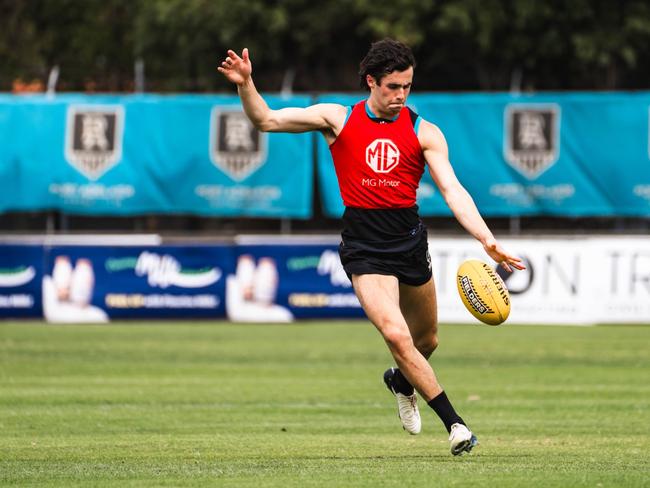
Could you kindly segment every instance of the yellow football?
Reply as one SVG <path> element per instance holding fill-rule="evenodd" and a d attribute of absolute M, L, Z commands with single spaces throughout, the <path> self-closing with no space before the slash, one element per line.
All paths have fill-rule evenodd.
<path fill-rule="evenodd" d="M 487 264 L 478 260 L 467 260 L 460 265 L 457 272 L 457 288 L 463 303 L 469 312 L 480 321 L 489 325 L 498 325 L 502 323 L 508 318 L 510 311 L 510 297 L 506 285 L 498 274 Z"/>

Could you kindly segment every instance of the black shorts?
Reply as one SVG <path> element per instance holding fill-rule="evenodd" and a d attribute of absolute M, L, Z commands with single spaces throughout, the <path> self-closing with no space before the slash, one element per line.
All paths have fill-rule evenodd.
<path fill-rule="evenodd" d="M 431 261 L 428 246 L 427 234 L 425 230 L 421 235 L 416 245 L 411 249 L 405 252 L 396 253 L 376 251 L 361 249 L 349 241 L 343 242 L 339 245 L 339 255 L 346 274 L 352 281 L 352 275 L 375 274 L 395 276 L 399 282 L 412 286 L 419 286 L 428 282 L 432 276 Z"/>

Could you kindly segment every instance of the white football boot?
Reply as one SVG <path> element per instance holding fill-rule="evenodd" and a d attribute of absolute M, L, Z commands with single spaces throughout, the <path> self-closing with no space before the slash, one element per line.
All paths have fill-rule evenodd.
<path fill-rule="evenodd" d="M 451 426 L 449 438 L 451 453 L 455 456 L 462 454 L 464 452 L 470 452 L 478 443 L 476 436 L 464 425 L 460 423 L 456 423 Z"/>
<path fill-rule="evenodd" d="M 411 395 L 406 395 L 395 391 L 392 385 L 392 379 L 395 373 L 394 368 L 391 368 L 384 373 L 384 381 L 388 389 L 393 393 L 397 400 L 398 408 L 398 415 L 401 421 L 404 430 L 413 435 L 418 434 L 421 430 L 421 420 L 417 403 L 417 396 L 415 392 Z"/>

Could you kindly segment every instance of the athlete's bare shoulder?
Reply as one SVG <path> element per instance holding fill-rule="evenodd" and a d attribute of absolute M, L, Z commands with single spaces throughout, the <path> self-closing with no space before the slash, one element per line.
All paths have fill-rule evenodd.
<path fill-rule="evenodd" d="M 446 140 L 443 133 L 438 126 L 424 119 L 422 119 L 419 126 L 417 136 L 423 151 L 431 150 L 439 152 L 447 153 L 448 151 Z"/>
<path fill-rule="evenodd" d="M 337 137 L 343 127 L 347 113 L 347 107 L 340 104 L 332 103 L 322 103 L 313 106 L 318 107 L 327 122 L 334 132 Z"/>
<path fill-rule="evenodd" d="M 347 107 L 334 103 L 321 103 L 309 107 L 308 110 L 312 110 L 319 114 L 325 121 L 328 129 L 321 131 L 330 145 L 333 142 L 343 129 L 347 113 Z"/>

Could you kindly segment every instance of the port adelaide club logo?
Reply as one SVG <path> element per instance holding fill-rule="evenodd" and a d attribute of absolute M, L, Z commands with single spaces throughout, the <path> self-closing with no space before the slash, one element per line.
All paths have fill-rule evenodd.
<path fill-rule="evenodd" d="M 96 180 L 119 162 L 122 157 L 122 145 L 124 121 L 124 110 L 122 106 L 112 105 L 74 106 L 68 108 L 67 114 L 65 154 L 66 160 L 76 169 L 90 180 Z"/>
<path fill-rule="evenodd" d="M 529 179 L 535 179 L 554 164 L 558 160 L 559 150 L 560 106 L 553 104 L 525 105 L 511 104 L 506 107 L 505 114 L 504 156 L 509 165 Z"/>
<path fill-rule="evenodd" d="M 213 164 L 235 181 L 242 181 L 260 168 L 267 160 L 267 134 L 259 131 L 255 128 L 241 109 L 230 107 L 213 107 L 211 118 L 210 157 Z"/>

